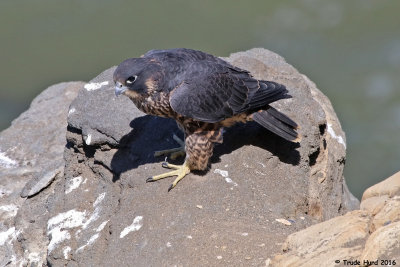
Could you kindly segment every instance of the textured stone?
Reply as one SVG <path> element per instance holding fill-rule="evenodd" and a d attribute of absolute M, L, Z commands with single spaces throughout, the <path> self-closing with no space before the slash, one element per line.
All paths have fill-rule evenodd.
<path fill-rule="evenodd" d="M 47 231 L 51 246 L 47 260 L 55 266 L 78 262 L 83 265 L 188 265 L 195 263 L 202 265 L 258 265 L 264 263 L 280 246 L 286 236 L 316 222 L 334 217 L 346 211 L 358 203 L 346 192 L 342 174 L 345 158 L 345 137 L 338 120 L 328 99 L 304 76 L 300 74 L 281 57 L 265 49 L 254 49 L 232 55 L 226 59 L 233 64 L 249 70 L 257 78 L 276 81 L 285 84 L 293 98 L 279 101 L 273 105 L 298 122 L 303 139 L 300 145 L 292 144 L 283 140 L 254 123 L 239 125 L 226 130 L 223 144 L 215 147 L 210 170 L 205 173 L 191 173 L 170 192 L 166 192 L 172 179 L 164 179 L 154 183 L 145 183 L 146 177 L 166 171 L 160 167 L 164 157 L 154 158 L 154 151 L 178 146 L 172 138 L 173 134 L 182 135 L 173 120 L 143 115 L 127 97 L 115 97 L 112 78 L 113 68 L 107 70 L 85 85 L 71 105 L 74 111 L 68 118 L 67 145 L 64 156 L 66 163 L 63 180 L 55 185 L 55 195 L 49 203 L 50 218 Z M 281 218 L 288 220 L 292 225 L 284 225 L 274 220 Z"/>
<path fill-rule="evenodd" d="M 57 176 L 63 177 L 63 171 L 64 167 L 62 163 L 60 164 L 56 164 L 55 169 L 49 171 L 45 173 L 40 173 L 40 175 L 37 175 L 38 178 L 31 179 L 24 187 L 21 193 L 21 197 L 27 197 L 32 196 L 38 193 L 51 184 Z"/>
<path fill-rule="evenodd" d="M 371 215 L 375 216 L 385 205 L 388 200 L 389 199 L 387 195 L 383 195 L 385 196 L 377 197 L 371 197 L 366 199 L 362 201 L 360 205 L 360 209 L 368 211 Z"/>
<path fill-rule="evenodd" d="M 387 200 L 385 204 L 377 214 L 375 215 L 371 225 L 370 231 L 373 232 L 377 229 L 388 224 L 395 222 L 400 221 L 400 195 L 398 198 L 392 199 Z"/>
<path fill-rule="evenodd" d="M 400 172 L 398 172 L 381 182 L 373 186 L 372 186 L 365 191 L 362 197 L 362 200 L 364 200 L 371 197 L 378 196 L 387 195 L 391 197 L 395 195 L 400 195 Z"/>
<path fill-rule="evenodd" d="M 400 256 L 400 221 L 397 221 L 386 226 L 382 227 L 377 230 L 371 235 L 366 243 L 365 248 L 361 257 L 362 260 L 374 260 L 378 259 L 379 261 L 384 260 L 397 260 L 396 264 L 399 264 Z M 388 264 L 380 264 L 383 265 L 390 265 Z"/>
<path fill-rule="evenodd" d="M 3 266 L 8 263 L 12 266 L 22 264 L 40 267 L 42 263 L 46 263 L 48 239 L 46 235 L 48 197 L 53 194 L 51 184 L 57 177 L 61 179 L 64 167 L 63 153 L 66 142 L 65 137 L 67 121 L 68 108 L 71 102 L 77 95 L 78 90 L 84 85 L 80 82 L 71 82 L 54 85 L 45 90 L 32 101 L 29 109 L 12 122 L 11 126 L 0 133 L 0 235 L 6 238 L 0 249 L 0 265 Z M 2 234 L 13 233 L 6 236 Z"/>
<path fill-rule="evenodd" d="M 361 210 L 348 213 L 347 214 L 313 226 L 289 236 L 286 241 L 281 254 L 276 255 L 272 262 L 276 266 L 331 266 L 335 264 L 335 260 L 339 260 L 343 264 L 343 260 L 353 261 L 358 260 L 362 266 L 368 266 L 368 261 L 373 262 L 372 265 L 387 266 L 393 266 L 399 263 L 400 255 L 400 195 L 397 189 L 393 190 L 396 186 L 396 181 L 393 176 L 366 190 L 364 194 L 364 198 L 360 205 Z"/>
<path fill-rule="evenodd" d="M 363 211 L 354 211 L 332 219 L 312 226 L 304 230 L 295 233 L 289 236 L 285 242 L 282 249 L 285 254 L 276 256 L 273 262 L 273 266 L 331 266 L 335 265 L 335 260 L 354 260 L 359 258 L 363 250 L 363 245 L 368 237 L 369 224 L 371 219 L 367 212 Z"/>
<path fill-rule="evenodd" d="M 287 236 L 318 222 L 337 216 L 357 207 L 359 203 L 348 190 L 342 175 L 345 158 L 345 136 L 329 101 L 308 78 L 300 74 L 281 57 L 265 49 L 254 49 L 231 55 L 227 60 L 238 66 L 249 70 L 258 78 L 280 82 L 287 86 L 293 98 L 279 101 L 273 105 L 300 124 L 303 137 L 300 145 L 290 144 L 254 123 L 232 127 L 225 132 L 223 144 L 215 147 L 209 172 L 188 174 L 169 194 L 167 189 L 173 178 L 145 184 L 147 177 L 164 171 L 160 164 L 164 158 L 154 158 L 153 151 L 178 146 L 172 138 L 173 133 L 182 136 L 174 121 L 144 115 L 125 97 L 115 98 L 112 77 L 115 68 L 110 68 L 88 83 L 63 83 L 51 87 L 34 99 L 29 110 L 16 119 L 11 127 L 0 134 L 0 260 L 0 265 L 57 266 L 106 266 L 213 265 L 272 265 L 271 256 L 278 251 Z M 361 256 L 359 244 L 364 237 L 365 223 L 370 217 L 363 217 L 365 212 L 350 213 L 356 216 L 349 222 L 357 222 L 363 226 L 346 232 L 339 240 L 329 242 L 335 246 L 335 255 L 345 255 L 351 248 Z M 346 234 L 352 237 L 349 247 L 344 246 Z M 329 233 L 334 234 L 335 223 L 331 223 Z M 286 244 L 294 250 L 301 246 Z M 311 244 L 317 239 L 305 239 Z"/>

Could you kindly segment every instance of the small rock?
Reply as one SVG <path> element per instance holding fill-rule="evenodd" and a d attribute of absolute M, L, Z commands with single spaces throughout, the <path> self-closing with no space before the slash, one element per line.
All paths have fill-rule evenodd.
<path fill-rule="evenodd" d="M 289 226 L 293 224 L 289 221 L 285 219 L 281 218 L 282 219 L 275 219 L 276 221 Z"/>
<path fill-rule="evenodd" d="M 32 196 L 38 193 L 51 184 L 56 177 L 58 176 L 62 176 L 64 167 L 63 164 L 61 166 L 55 167 L 49 171 L 40 173 L 26 184 L 21 193 L 20 196 L 24 198 L 27 197 Z"/>
<path fill-rule="evenodd" d="M 385 226 L 390 224 L 392 222 L 390 221 L 386 221 L 383 225 Z"/>

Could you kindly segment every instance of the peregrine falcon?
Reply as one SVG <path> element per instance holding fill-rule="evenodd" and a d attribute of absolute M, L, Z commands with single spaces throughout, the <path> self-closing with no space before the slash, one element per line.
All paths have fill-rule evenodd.
<path fill-rule="evenodd" d="M 229 127 L 239 122 L 255 121 L 270 131 L 291 142 L 299 142 L 300 137 L 297 131 L 298 125 L 290 118 L 273 108 L 269 104 L 278 100 L 291 97 L 285 86 L 271 81 L 257 80 L 246 70 L 238 68 L 219 58 L 203 52 L 189 49 L 180 48 L 167 50 L 151 50 L 139 58 L 131 58 L 124 61 L 116 68 L 113 77 L 115 84 L 115 95 L 127 95 L 139 109 L 147 114 L 164 117 L 173 118 L 184 133 L 184 141 L 181 148 L 168 151 L 156 152 L 156 155 L 172 152 L 175 158 L 182 150 L 186 155 L 183 165 L 175 165 L 164 162 L 162 166 L 174 170 L 163 174 L 150 177 L 145 182 L 150 182 L 171 176 L 177 176 L 167 191 L 175 187 L 178 182 L 192 170 L 206 170 L 213 152 L 214 143 L 223 143 L 222 131 L 224 127 Z"/>

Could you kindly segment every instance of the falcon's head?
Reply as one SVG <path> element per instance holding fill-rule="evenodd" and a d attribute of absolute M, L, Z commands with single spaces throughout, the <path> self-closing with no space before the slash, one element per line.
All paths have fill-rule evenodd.
<path fill-rule="evenodd" d="M 147 59 L 141 58 L 132 58 L 124 61 L 117 67 L 113 75 L 115 86 L 115 94 L 117 95 L 124 94 L 132 97 L 139 96 L 147 96 L 154 89 L 154 85 L 152 77 L 156 72 L 155 68 L 160 67 Z"/>

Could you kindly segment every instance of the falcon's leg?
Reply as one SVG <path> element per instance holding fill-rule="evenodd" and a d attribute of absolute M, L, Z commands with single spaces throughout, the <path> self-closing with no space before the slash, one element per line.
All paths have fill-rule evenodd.
<path fill-rule="evenodd" d="M 146 182 L 151 182 L 168 177 L 177 175 L 178 176 L 171 185 L 168 190 L 169 191 L 176 186 L 177 183 L 184 177 L 193 170 L 203 170 L 207 169 L 209 158 L 211 157 L 213 149 L 213 144 L 210 140 L 210 132 L 201 132 L 188 135 L 185 140 L 186 157 L 185 161 L 183 165 L 175 165 L 164 162 L 162 166 L 168 168 L 175 170 L 169 172 L 151 177 L 146 180 Z"/>
<path fill-rule="evenodd" d="M 174 134 L 173 137 L 173 138 L 180 146 L 181 147 L 166 150 L 156 151 L 154 152 L 154 156 L 157 157 L 162 155 L 166 155 L 171 154 L 170 157 L 173 160 L 177 158 L 185 155 L 185 146 L 184 141 Z"/>

